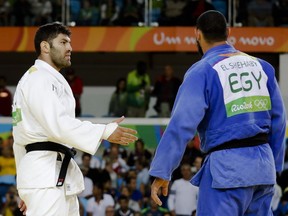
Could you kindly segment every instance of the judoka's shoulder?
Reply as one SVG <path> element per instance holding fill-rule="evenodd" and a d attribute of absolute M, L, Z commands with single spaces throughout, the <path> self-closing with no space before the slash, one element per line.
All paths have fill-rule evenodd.
<path fill-rule="evenodd" d="M 211 71 L 211 67 L 207 62 L 206 63 L 203 59 L 195 63 L 187 70 L 185 74 L 185 78 L 190 77 L 192 77 L 205 76 L 206 72 L 207 74 L 210 69 Z"/>
<path fill-rule="evenodd" d="M 33 81 L 42 82 L 49 82 L 49 80 L 53 78 L 53 76 L 47 69 L 40 67 L 36 65 L 34 65 L 30 67 L 27 72 L 29 77 L 29 80 Z"/>
<path fill-rule="evenodd" d="M 272 76 L 273 78 L 275 75 L 275 68 L 268 62 L 267 61 L 260 58 L 257 58 L 257 59 L 261 65 L 264 71 L 268 76 L 268 77 Z"/>
<path fill-rule="evenodd" d="M 52 82 L 53 83 L 54 83 L 54 79 L 52 75 L 48 72 L 34 65 L 32 66 L 31 66 L 25 74 L 25 77 L 22 83 L 22 87 L 26 89 L 38 89 L 37 91 L 42 89 L 46 87 L 44 86 L 50 86 Z"/>

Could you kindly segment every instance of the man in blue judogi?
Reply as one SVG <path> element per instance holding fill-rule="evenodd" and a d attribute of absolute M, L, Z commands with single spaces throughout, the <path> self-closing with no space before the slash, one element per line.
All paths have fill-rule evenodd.
<path fill-rule="evenodd" d="M 193 138 L 197 130 L 201 140 L 201 149 L 207 156 L 199 172 L 192 178 L 191 183 L 199 187 L 199 197 L 197 209 L 197 215 L 217 216 L 256 215 L 263 216 L 272 215 L 270 204 L 273 194 L 273 186 L 276 182 L 276 173 L 282 171 L 284 158 L 285 144 L 284 140 L 286 127 L 286 118 L 284 106 L 275 76 L 274 68 L 267 62 L 261 59 L 250 56 L 237 50 L 226 42 L 229 34 L 225 18 L 219 11 L 207 11 L 198 18 L 195 33 L 199 52 L 203 55 L 201 60 L 196 63 L 186 72 L 183 83 L 180 88 L 174 105 L 170 121 L 156 151 L 150 170 L 150 175 L 156 177 L 151 188 L 151 197 L 158 205 L 162 204 L 157 194 L 161 187 L 163 195 L 167 195 L 169 182 L 173 171 L 180 164 L 187 142 Z"/>

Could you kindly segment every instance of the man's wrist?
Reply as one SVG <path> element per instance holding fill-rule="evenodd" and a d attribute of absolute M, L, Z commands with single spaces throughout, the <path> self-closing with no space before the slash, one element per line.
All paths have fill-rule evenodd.
<path fill-rule="evenodd" d="M 119 125 L 115 122 L 111 123 L 110 123 L 106 125 L 104 132 L 102 136 L 102 140 L 103 139 L 107 140 L 110 136 L 116 129 L 118 126 Z"/>

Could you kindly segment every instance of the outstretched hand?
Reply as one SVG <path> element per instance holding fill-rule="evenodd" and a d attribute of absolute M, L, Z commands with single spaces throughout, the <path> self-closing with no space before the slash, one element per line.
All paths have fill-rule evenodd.
<path fill-rule="evenodd" d="M 114 132 L 109 136 L 107 140 L 112 143 L 114 143 L 122 145 L 127 145 L 130 143 L 134 142 L 139 138 L 133 134 L 137 134 L 137 131 L 132 129 L 120 126 L 118 126 Z M 124 119 L 123 115 L 121 118 L 117 119 L 114 121 L 112 122 L 121 123 Z"/>
<path fill-rule="evenodd" d="M 151 197 L 156 204 L 160 206 L 162 205 L 162 203 L 158 196 L 159 189 L 161 188 L 162 190 L 162 195 L 166 196 L 168 195 L 168 191 L 169 181 L 159 178 L 156 177 L 152 184 L 151 189 Z"/>

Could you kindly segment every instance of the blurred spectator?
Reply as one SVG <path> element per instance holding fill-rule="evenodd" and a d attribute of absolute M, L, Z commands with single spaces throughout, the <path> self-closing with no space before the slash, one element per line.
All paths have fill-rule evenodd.
<path fill-rule="evenodd" d="M 82 4 L 83 4 L 82 8 L 80 10 L 79 21 L 79 25 L 84 26 L 94 26 L 99 24 L 99 8 L 97 8 L 92 5 L 90 0 L 84 0 Z"/>
<path fill-rule="evenodd" d="M 87 166 L 81 165 L 79 167 L 81 170 L 83 174 L 84 180 L 84 191 L 83 191 L 79 194 L 78 194 L 80 209 L 80 211 L 83 211 L 82 215 L 85 216 L 87 215 L 87 211 L 88 198 L 89 200 L 92 196 L 93 198 L 93 182 L 91 178 L 87 177 L 87 176 L 89 169 Z"/>
<path fill-rule="evenodd" d="M 0 0 L 0 26 L 7 26 L 11 24 L 10 18 L 11 6 L 10 2 L 7 0 Z"/>
<path fill-rule="evenodd" d="M 288 176 L 288 148 L 286 148 L 284 162 L 284 169 L 277 177 L 277 182 L 283 191 L 288 187 L 288 180 L 287 182 Z M 287 141 L 288 141 L 286 138 L 286 147 L 287 145 Z"/>
<path fill-rule="evenodd" d="M 6 194 L 5 195 L 3 206 L 1 211 L 0 212 L 1 215 L 6 216 L 21 216 L 23 215 L 21 211 L 20 211 L 18 207 L 18 203 L 20 202 L 20 199 L 17 192 L 16 186 L 10 186 Z"/>
<path fill-rule="evenodd" d="M 148 162 L 147 164 L 146 160 L 140 159 L 141 160 L 136 160 L 135 165 L 135 166 L 137 173 L 136 182 L 137 186 L 135 187 L 140 190 L 143 195 L 145 195 L 149 182 L 150 177 L 148 167 Z"/>
<path fill-rule="evenodd" d="M 130 168 L 126 174 L 125 178 L 126 176 L 125 181 L 128 182 L 129 178 L 137 178 L 137 173 L 136 169 L 132 168 Z"/>
<path fill-rule="evenodd" d="M 79 18 L 79 16 L 81 8 L 81 0 L 70 0 L 70 21 L 77 21 Z"/>
<path fill-rule="evenodd" d="M 164 68 L 164 73 L 159 77 L 155 83 L 154 88 L 152 94 L 152 96 L 156 96 L 157 99 L 154 108 L 158 114 L 159 117 L 170 117 L 171 113 L 177 93 L 179 88 L 181 84 L 181 80 L 178 78 L 174 76 L 174 71 L 172 66 L 167 64 Z"/>
<path fill-rule="evenodd" d="M 195 135 L 192 140 L 189 141 L 187 145 L 182 159 L 183 163 L 187 163 L 191 165 L 192 166 L 194 162 L 197 157 L 202 157 L 205 155 L 201 152 L 200 147 L 200 140 L 198 135 Z"/>
<path fill-rule="evenodd" d="M 158 206 L 151 198 L 149 204 L 145 209 L 144 207 L 141 211 L 141 215 L 144 216 L 152 216 L 150 215 L 157 216 L 163 216 L 170 215 L 169 212 L 169 210 L 160 206 Z"/>
<path fill-rule="evenodd" d="M 130 167 L 134 168 L 135 167 L 135 163 L 137 160 L 141 161 L 145 162 L 144 161 L 149 165 L 152 157 L 152 153 L 149 150 L 145 148 L 145 144 L 143 138 L 142 140 L 141 138 L 136 141 L 135 142 L 134 151 L 131 151 L 129 155 L 127 163 Z"/>
<path fill-rule="evenodd" d="M 109 194 L 104 194 L 103 191 L 103 185 L 99 184 L 95 184 L 93 188 L 93 197 L 88 200 L 87 206 L 87 210 L 88 216 L 105 216 L 105 212 L 107 207 L 110 206 L 114 206 L 115 204 L 113 197 Z"/>
<path fill-rule="evenodd" d="M 75 109 L 75 113 L 76 117 L 82 116 L 81 115 L 82 110 L 81 107 L 81 96 L 83 92 L 83 84 L 82 79 L 78 76 L 76 74 L 74 69 L 70 67 L 65 69 L 65 76 L 72 90 L 75 100 L 76 105 Z"/>
<path fill-rule="evenodd" d="M 30 10 L 32 14 L 31 19 L 31 24 L 37 26 L 35 25 L 39 26 L 37 25 L 42 25 L 41 20 L 41 15 L 43 7 L 42 1 L 40 0 L 29 0 L 29 1 L 31 5 L 31 6 Z"/>
<path fill-rule="evenodd" d="M 112 180 L 110 177 L 106 179 L 106 180 L 102 178 L 103 180 L 103 189 L 104 193 L 109 194 L 113 197 L 114 201 L 115 199 L 119 194 L 119 192 L 118 188 L 113 186 L 112 184 Z M 108 170 L 104 170 L 105 175 L 106 173 L 109 174 L 107 171 Z"/>
<path fill-rule="evenodd" d="M 134 211 L 135 212 L 140 212 L 140 207 L 138 202 L 134 200 L 131 199 L 131 193 L 128 187 L 124 185 L 123 185 L 120 190 L 120 196 L 122 195 L 123 197 L 123 195 L 127 197 L 129 201 L 128 202 L 128 207 Z M 119 201 L 116 205 L 115 209 L 118 210 L 120 208 Z"/>
<path fill-rule="evenodd" d="M 216 10 L 221 12 L 226 18 L 228 21 L 228 1 L 226 0 L 212 0 L 209 2 L 211 2 L 215 9 Z M 237 2 L 234 0 L 233 4 Z M 232 4 L 231 5 L 232 7 Z"/>
<path fill-rule="evenodd" d="M 52 4 L 51 0 L 41 0 L 42 8 L 40 15 L 40 19 L 38 25 L 42 25 L 47 23 L 52 22 L 53 7 Z"/>
<path fill-rule="evenodd" d="M 191 26 L 195 26 L 197 18 L 204 12 L 210 10 L 215 10 L 214 6 L 209 2 L 205 0 L 188 0 L 188 2 L 183 11 L 184 20 L 183 21 L 184 25 Z"/>
<path fill-rule="evenodd" d="M 248 26 L 260 27 L 264 27 L 273 26 L 274 24 L 273 18 L 272 15 L 272 4 L 270 0 L 251 0 L 247 7 L 248 15 Z"/>
<path fill-rule="evenodd" d="M 96 156 L 92 156 L 91 154 L 84 152 L 79 152 L 79 153 L 81 156 L 81 161 L 77 161 L 78 164 L 81 165 L 82 165 L 88 168 L 89 169 L 99 168 L 101 167 L 101 163 L 100 158 L 99 160 Z M 77 160 L 79 160 L 78 158 Z"/>
<path fill-rule="evenodd" d="M 119 20 L 119 24 L 122 26 L 137 26 L 141 19 L 140 16 L 141 12 L 140 14 L 138 7 L 137 2 L 136 0 L 125 0 L 123 9 L 121 11 Z"/>
<path fill-rule="evenodd" d="M 149 12 L 147 15 L 145 11 L 146 9 L 144 8 L 147 8 L 147 1 L 145 4 L 145 0 L 136 0 L 137 2 L 138 11 L 140 20 L 142 22 L 144 22 L 145 16 L 148 15 L 149 17 Z M 141 24 L 140 25 L 141 27 Z"/>
<path fill-rule="evenodd" d="M 244 1 L 238 0 L 236 0 L 235 3 L 235 9 L 234 13 L 236 13 L 236 23 L 239 23 L 241 27 L 242 26 L 247 26 L 248 24 L 248 15 L 247 6 L 251 0 Z"/>
<path fill-rule="evenodd" d="M 191 166 L 188 164 L 183 164 L 181 167 L 182 178 L 174 181 L 171 187 L 168 199 L 168 206 L 170 211 L 173 216 L 178 215 L 192 215 L 192 211 L 196 210 L 197 205 L 198 189 L 198 188 L 190 183 L 192 176 Z"/>
<path fill-rule="evenodd" d="M 288 170 L 288 147 L 287 143 L 288 139 L 286 139 L 286 147 L 284 161 L 284 170 Z"/>
<path fill-rule="evenodd" d="M 186 6 L 187 4 L 187 0 L 167 0 L 165 1 L 164 2 L 163 7 L 161 11 L 162 13 L 161 17 L 159 19 L 159 25 L 164 26 L 178 26 L 183 24 L 183 10 Z"/>
<path fill-rule="evenodd" d="M 193 163 L 193 168 L 195 168 L 195 172 L 198 172 L 200 169 L 201 168 L 203 159 L 204 159 L 203 156 L 196 156 L 196 157 Z"/>
<path fill-rule="evenodd" d="M 111 26 L 116 25 L 119 21 L 119 15 L 121 10 L 119 5 L 117 5 L 115 0 L 103 0 L 101 4 L 100 5 L 100 25 L 105 26 Z"/>
<path fill-rule="evenodd" d="M 10 91 L 6 88 L 6 77 L 4 76 L 0 76 L 0 116 L 11 116 L 12 114 L 12 95 Z"/>
<path fill-rule="evenodd" d="M 286 27 L 288 26 L 288 0 L 275 0 L 273 3 L 272 14 L 273 12 L 274 24 L 275 26 Z"/>
<path fill-rule="evenodd" d="M 80 198 L 79 201 L 79 216 L 87 216 L 87 213 L 85 208 Z"/>
<path fill-rule="evenodd" d="M 30 0 L 31 5 L 32 5 L 31 9 L 32 15 L 32 25 L 39 26 L 47 23 L 52 21 L 52 17 L 51 17 L 53 10 L 52 4 L 50 0 Z"/>
<path fill-rule="evenodd" d="M 111 189 L 116 190 L 118 189 L 118 184 L 117 186 L 118 182 L 117 180 L 118 176 L 117 173 L 113 170 L 112 165 L 113 164 L 109 161 L 107 161 L 106 160 L 105 165 L 104 171 L 105 171 L 109 174 L 111 185 Z M 107 182 L 109 179 L 106 180 L 106 181 Z"/>
<path fill-rule="evenodd" d="M 126 79 L 124 78 L 120 78 L 119 80 L 118 78 L 116 85 L 116 89 L 114 93 L 112 95 L 110 99 L 109 105 L 109 109 L 108 116 L 111 117 L 117 117 L 126 116 L 127 108 L 127 98 L 126 83 Z"/>
<path fill-rule="evenodd" d="M 14 140 L 13 135 L 10 135 L 6 138 L 8 139 L 3 140 L 2 148 L 3 147 L 8 147 L 13 148 L 13 146 Z"/>
<path fill-rule="evenodd" d="M 128 188 L 131 193 L 131 199 L 137 202 L 138 202 L 138 203 L 141 209 L 143 196 L 143 195 L 140 190 L 137 189 L 137 182 L 136 177 L 129 177 L 127 180 L 127 184 Z"/>
<path fill-rule="evenodd" d="M 18 26 L 30 26 L 31 24 L 31 20 L 32 14 L 30 10 L 31 9 L 31 5 L 29 1 L 27 0 L 15 0 L 13 7 L 13 14 L 15 17 L 15 25 Z"/>
<path fill-rule="evenodd" d="M 193 139 L 189 141 L 187 145 L 183 156 L 179 166 L 173 171 L 172 177 L 172 181 L 174 181 L 181 178 L 182 177 L 181 170 L 181 165 L 184 164 L 188 163 L 195 171 L 196 172 L 201 164 L 202 158 L 204 155 L 200 150 L 200 143 L 199 136 L 197 135 L 195 135 Z M 200 161 L 200 165 L 198 165 L 199 163 Z"/>
<path fill-rule="evenodd" d="M 116 216 L 134 216 L 134 211 L 130 208 L 129 207 L 129 199 L 128 197 L 124 195 L 120 195 L 118 199 L 119 207 L 120 205 L 119 209 L 116 210 L 115 215 Z"/>
<path fill-rule="evenodd" d="M 281 199 L 282 195 L 282 190 L 280 186 L 276 183 L 274 186 L 274 194 L 272 198 L 271 205 L 272 211 L 275 212 L 276 212 L 277 209 Z"/>
<path fill-rule="evenodd" d="M 78 193 L 78 197 L 88 199 L 92 197 L 93 195 L 93 182 L 91 178 L 87 177 L 88 172 L 89 170 L 86 166 L 82 165 L 79 166 L 79 167 L 81 170 L 83 174 L 84 180 L 85 189 L 79 194 Z"/>
<path fill-rule="evenodd" d="M 164 4 L 165 0 L 154 0 L 153 2 L 152 0 L 152 4 L 151 19 L 152 23 L 157 23 L 158 25 L 161 17 L 162 9 L 164 6 Z"/>
<path fill-rule="evenodd" d="M 128 104 L 127 113 L 127 117 L 144 117 L 146 116 L 146 112 L 149 107 L 150 96 L 151 92 L 150 88 L 150 78 L 148 74 L 147 73 L 147 66 L 146 62 L 142 61 L 138 61 L 136 67 L 136 69 L 128 73 L 127 80 L 127 87 L 128 97 L 127 106 Z"/>
<path fill-rule="evenodd" d="M 274 211 L 274 216 L 287 216 L 288 214 L 288 189 L 287 187 L 284 191 L 284 192 L 281 198 L 278 206 L 276 211 Z"/>
<path fill-rule="evenodd" d="M 124 179 L 126 174 L 129 170 L 129 167 L 126 162 L 127 160 L 127 154 L 126 149 L 118 145 L 111 143 L 110 147 L 105 150 L 103 154 L 102 169 L 104 169 L 105 168 L 110 175 L 112 186 L 115 190 L 119 190 L 124 183 L 125 185 Z"/>
<path fill-rule="evenodd" d="M 93 184 L 100 184 L 101 182 L 102 186 L 105 182 L 110 181 L 111 181 L 110 176 L 107 170 L 105 169 L 99 169 L 98 166 L 93 165 L 94 163 L 92 158 L 94 158 L 90 154 L 86 153 L 83 153 L 82 156 L 82 162 L 77 164 L 84 167 L 88 169 L 86 176 L 92 180 L 93 182 Z M 96 159 L 98 165 L 98 162 L 96 158 L 94 159 Z"/>
<path fill-rule="evenodd" d="M 102 157 L 104 158 L 110 154 L 112 146 L 116 146 L 118 148 L 119 156 L 126 161 L 127 161 L 128 154 L 126 148 L 120 145 L 114 144 L 115 143 L 110 143 L 110 146 L 103 151 L 103 153 Z"/>
<path fill-rule="evenodd" d="M 3 142 L 4 142 L 2 137 L 0 137 L 0 157 L 2 154 Z"/>
<path fill-rule="evenodd" d="M 115 210 L 113 206 L 107 206 L 105 210 L 105 216 L 114 216 L 115 214 Z"/>
<path fill-rule="evenodd" d="M 112 165 L 112 169 L 117 173 L 126 173 L 129 169 L 129 168 L 126 162 L 121 156 L 119 152 L 119 148 L 118 145 L 111 145 L 109 154 L 104 157 L 103 159 L 102 168 L 106 167 L 105 166 L 105 163 L 110 162 Z"/>
<path fill-rule="evenodd" d="M 288 170 L 286 169 L 282 171 L 282 172 L 278 177 L 277 181 L 282 190 L 286 190 L 284 189 L 288 187 L 288 180 L 287 182 L 288 176 Z"/>
<path fill-rule="evenodd" d="M 7 191 L 12 185 L 16 185 L 16 166 L 14 157 L 13 150 L 11 146 L 7 145 L 8 146 L 3 146 L 2 150 L 2 154 L 0 157 L 0 197 L 6 196 L 5 195 Z"/>
<path fill-rule="evenodd" d="M 59 23 L 62 19 L 62 0 L 56 0 L 52 1 L 52 15 L 51 15 L 53 19 L 53 21 L 59 21 Z"/>

